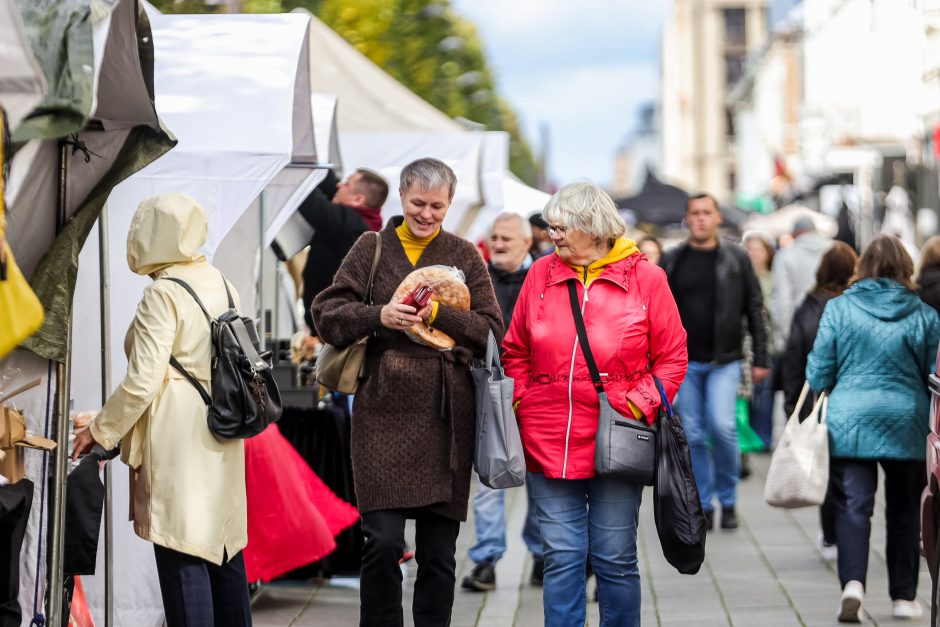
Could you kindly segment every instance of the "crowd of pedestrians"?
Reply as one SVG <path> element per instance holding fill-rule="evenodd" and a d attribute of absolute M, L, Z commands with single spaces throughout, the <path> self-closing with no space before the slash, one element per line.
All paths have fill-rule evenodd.
<path fill-rule="evenodd" d="M 837 564 L 842 587 L 837 619 L 859 622 L 864 599 L 872 513 L 879 469 L 885 474 L 888 579 L 895 617 L 912 618 L 924 612 L 917 602 L 919 496 L 924 483 L 924 447 L 929 399 L 926 383 L 940 339 L 940 237 L 925 243 L 918 272 L 904 246 L 894 236 L 878 236 L 861 252 L 820 235 L 809 216 L 797 220 L 786 248 L 763 233 L 747 232 L 739 244 L 723 237 L 720 204 L 707 193 L 690 197 L 685 216 L 688 238 L 668 248 L 649 235 L 631 239 L 611 197 L 591 182 L 573 183 L 556 192 L 538 215 L 497 215 L 481 249 L 442 228 L 458 183 L 451 168 L 437 159 L 420 159 L 402 169 L 399 190 L 403 212 L 382 227 L 378 213 L 389 187 L 377 173 L 360 169 L 341 182 L 331 176 L 300 208 L 315 230 L 306 271 L 308 322 L 321 341 L 340 349 L 369 340 L 351 412 L 352 470 L 365 542 L 360 576 L 360 625 L 403 625 L 401 562 L 415 557 L 417 568 L 412 613 L 416 627 L 449 625 L 456 592 L 456 539 L 472 503 L 476 539 L 469 552 L 474 566 L 459 584 L 468 594 L 496 588 L 496 565 L 507 550 L 505 493 L 472 480 L 476 403 L 469 366 L 484 354 L 490 333 L 501 340 L 502 363 L 515 384 L 512 402 L 525 458 L 528 509 L 522 539 L 532 556 L 531 584 L 542 587 L 546 626 L 584 625 L 587 577 L 595 576 L 602 626 L 639 626 L 641 591 L 636 539 L 643 485 L 596 471 L 598 416 L 609 408 L 621 420 L 655 424 L 664 397 L 674 400 L 684 427 L 705 524 L 732 533 L 739 525 L 735 499 L 742 472 L 738 430 L 741 390 L 746 389 L 749 420 L 765 451 L 774 448 L 774 397 L 779 390 L 788 416 L 805 386 L 829 397 L 830 483 L 820 514 L 820 550 Z M 95 420 L 75 437 L 74 454 L 124 441 L 123 457 L 133 470 L 135 530 L 154 546 L 169 625 L 250 624 L 243 553 L 247 540 L 244 472 L 244 444 L 215 438 L 197 416 L 206 410 L 195 390 L 167 364 L 171 353 L 208 386 L 209 330 L 184 320 L 202 320 L 196 303 L 171 282 L 155 280 L 145 293 L 128 336 L 129 374 Z M 196 285 L 213 314 L 224 311 L 227 284 L 197 251 L 207 234 L 204 212 L 186 196 L 170 195 L 142 202 L 128 240 L 131 269 L 154 279 L 182 277 Z M 412 271 L 430 266 L 456 268 L 470 296 L 467 309 L 437 301 L 408 305 L 395 292 Z M 452 351 L 433 350 L 405 333 L 418 327 L 445 334 L 455 342 Z M 172 487 L 181 459 L 198 482 Z M 415 520 L 415 552 L 405 545 L 405 524 Z"/>

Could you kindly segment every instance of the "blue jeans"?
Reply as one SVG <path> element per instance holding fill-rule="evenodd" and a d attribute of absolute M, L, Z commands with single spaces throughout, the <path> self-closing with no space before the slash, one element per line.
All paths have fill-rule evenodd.
<path fill-rule="evenodd" d="M 505 490 L 489 488 L 478 480 L 478 488 L 473 500 L 474 521 L 477 541 L 469 550 L 469 556 L 476 563 L 495 563 L 502 557 L 506 549 L 505 498 Z M 522 534 L 523 540 L 535 559 L 542 559 L 542 547 L 535 507 L 532 500 L 531 484 L 527 481 L 526 486 L 528 505 L 527 514 Z"/>
<path fill-rule="evenodd" d="M 601 627 L 634 627 L 640 625 L 641 585 L 637 555 L 637 528 L 642 486 L 603 476 L 580 480 L 549 479 L 540 473 L 528 473 L 527 478 L 537 508 L 545 559 L 543 598 L 545 627 L 582 627 L 586 617 L 586 562 L 589 555 L 598 586 Z"/>
<path fill-rule="evenodd" d="M 721 365 L 690 361 L 685 379 L 677 394 L 677 408 L 688 439 L 694 473 L 703 509 L 710 512 L 714 509 L 713 498 L 717 498 L 722 507 L 730 508 L 735 506 L 740 460 L 736 422 L 736 406 L 737 390 L 741 374 L 741 362 L 737 361 Z M 711 451 L 706 444 L 706 439 L 709 435 L 711 439 Z"/>

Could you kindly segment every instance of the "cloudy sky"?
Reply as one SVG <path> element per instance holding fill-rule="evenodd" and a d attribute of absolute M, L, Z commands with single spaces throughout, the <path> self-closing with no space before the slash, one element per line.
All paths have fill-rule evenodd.
<path fill-rule="evenodd" d="M 578 177 L 588 177 L 602 184 L 612 180 L 614 153 L 635 124 L 637 105 L 655 98 L 658 91 L 658 61 L 662 27 L 670 4 L 667 0 L 588 0 L 578 3 L 567 0 L 453 0 L 454 8 L 477 25 L 500 89 L 521 116 L 528 139 L 537 148 L 539 124 L 547 124 L 550 132 L 549 172 L 554 181 L 562 185 Z"/>

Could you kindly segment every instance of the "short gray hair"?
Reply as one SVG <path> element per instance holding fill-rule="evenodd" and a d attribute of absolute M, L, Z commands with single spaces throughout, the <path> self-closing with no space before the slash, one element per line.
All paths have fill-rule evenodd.
<path fill-rule="evenodd" d="M 495 217 L 490 228 L 490 236 L 495 226 L 495 225 L 501 222 L 515 220 L 519 222 L 519 231 L 523 239 L 533 239 L 532 228 L 527 218 L 517 213 L 510 211 L 503 211 Z"/>
<path fill-rule="evenodd" d="M 566 185 L 550 198 L 542 213 L 544 219 L 551 224 L 560 224 L 586 233 L 601 240 L 613 241 L 625 234 L 626 226 L 614 202 L 608 194 L 591 181 L 580 181 Z"/>
<path fill-rule="evenodd" d="M 452 169 L 442 161 L 432 158 L 423 158 L 412 162 L 402 169 L 400 177 L 400 189 L 402 193 L 407 192 L 415 183 L 423 190 L 442 188 L 447 188 L 449 193 L 449 199 L 452 200 L 454 196 L 457 182 L 456 176 Z"/>

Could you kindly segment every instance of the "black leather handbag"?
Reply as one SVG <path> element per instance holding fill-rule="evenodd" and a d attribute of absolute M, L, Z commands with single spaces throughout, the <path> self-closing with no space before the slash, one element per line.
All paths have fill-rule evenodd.
<path fill-rule="evenodd" d="M 625 417 L 616 412 L 610 404 L 590 347 L 577 293 L 575 280 L 571 279 L 567 282 L 572 311 L 580 345 L 599 399 L 599 414 L 595 448 L 595 473 L 600 476 L 611 476 L 642 485 L 653 485 L 656 465 L 656 430 L 643 422 L 632 417 Z"/>

